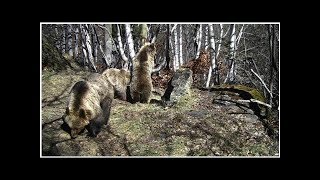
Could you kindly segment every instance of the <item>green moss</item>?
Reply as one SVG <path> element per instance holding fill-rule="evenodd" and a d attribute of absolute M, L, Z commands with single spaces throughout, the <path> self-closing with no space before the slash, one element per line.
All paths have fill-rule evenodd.
<path fill-rule="evenodd" d="M 183 96 L 181 98 L 177 103 L 176 106 L 176 108 L 183 110 L 191 108 L 194 103 L 196 103 L 198 99 L 197 98 L 194 94 L 191 93 L 191 90 Z"/>
<path fill-rule="evenodd" d="M 245 91 L 251 94 L 253 98 L 263 102 L 265 102 L 265 98 L 262 93 L 258 90 L 254 88 L 252 88 L 242 85 L 236 85 L 235 88 L 241 90 Z"/>
<path fill-rule="evenodd" d="M 264 93 L 262 93 L 257 89 L 249 87 L 242 85 L 233 85 L 221 84 L 223 85 L 215 86 L 217 88 L 234 88 L 232 89 L 243 91 L 249 93 L 252 97 L 253 98 L 260 101 L 265 102 L 265 98 L 263 94 Z"/>

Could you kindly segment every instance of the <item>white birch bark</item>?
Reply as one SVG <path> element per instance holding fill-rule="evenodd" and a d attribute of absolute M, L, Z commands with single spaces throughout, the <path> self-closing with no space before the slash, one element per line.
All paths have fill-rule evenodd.
<path fill-rule="evenodd" d="M 89 64 L 88 59 L 87 52 L 85 44 L 85 33 L 83 27 L 81 26 L 84 26 L 80 24 L 79 27 L 79 33 L 81 34 L 79 34 L 81 37 L 81 47 L 83 55 L 83 65 L 86 66 L 84 65 Z"/>
<path fill-rule="evenodd" d="M 216 68 L 216 64 L 215 59 L 216 58 L 215 51 L 215 44 L 214 37 L 213 24 L 209 24 L 209 33 L 208 31 L 209 37 L 211 51 L 209 52 L 212 52 L 210 58 L 211 56 L 211 62 L 209 70 L 206 84 L 206 88 L 208 88 L 209 87 L 212 74 L 212 70 L 213 72 Z"/>
<path fill-rule="evenodd" d="M 104 35 L 105 45 L 105 49 L 104 54 L 105 60 L 107 65 L 110 66 L 112 58 L 112 42 L 111 37 L 109 32 L 111 32 L 112 28 L 111 24 L 105 24 Z"/>
<path fill-rule="evenodd" d="M 175 30 L 174 33 L 175 49 L 174 54 L 175 59 L 174 57 L 174 68 L 175 66 L 174 70 L 175 72 L 178 68 L 179 70 L 179 48 L 178 39 L 177 30 Z"/>
<path fill-rule="evenodd" d="M 234 79 L 234 61 L 235 45 L 236 36 L 235 33 L 235 26 L 236 25 L 232 24 L 230 26 L 230 46 L 229 57 L 231 62 L 231 66 L 229 72 L 228 72 L 225 80 L 224 81 L 225 84 L 227 81 L 231 81 L 231 83 Z"/>
<path fill-rule="evenodd" d="M 74 45 L 75 43 L 74 48 L 74 58 L 78 57 L 79 49 L 79 44 L 78 46 L 79 42 L 79 26 L 76 25 L 74 28 L 75 30 L 75 40 Z"/>
<path fill-rule="evenodd" d="M 176 29 L 177 25 L 178 24 L 174 24 L 174 26 L 172 28 L 170 33 L 171 33 Z"/>
<path fill-rule="evenodd" d="M 86 51 L 87 51 L 86 53 L 88 60 L 91 64 L 96 72 L 97 72 L 97 70 L 94 63 L 94 59 L 92 53 L 92 43 L 90 39 L 90 37 L 88 31 L 88 27 L 89 29 L 88 25 L 84 25 L 82 26 L 83 30 L 83 34 L 84 38 L 83 38 Z"/>
<path fill-rule="evenodd" d="M 124 51 L 124 50 L 121 37 L 120 33 L 120 29 L 118 24 L 117 27 L 117 39 L 118 41 L 120 54 L 123 60 L 127 62 L 128 60 L 128 59 L 125 54 Z"/>
<path fill-rule="evenodd" d="M 118 48 L 120 52 L 120 54 L 123 60 L 125 61 L 124 68 L 128 68 L 128 59 L 125 54 L 124 51 L 124 50 L 121 37 L 119 25 L 117 25 L 117 36 L 118 44 L 119 48 Z"/>
<path fill-rule="evenodd" d="M 180 23 L 179 27 L 180 31 L 179 42 L 179 66 L 182 66 L 183 65 L 183 61 L 182 52 L 183 51 L 182 46 L 182 26 Z"/>
<path fill-rule="evenodd" d="M 98 44 L 97 40 L 98 41 L 96 33 L 94 27 L 93 23 L 92 25 L 88 25 L 91 27 L 91 38 L 92 46 L 93 54 L 94 62 L 97 63 L 97 42 Z"/>
<path fill-rule="evenodd" d="M 235 57 L 237 52 L 238 46 L 240 42 L 243 32 L 243 30 L 245 26 L 246 25 L 242 25 L 242 26 L 236 40 L 235 47 L 234 57 Z"/>
<path fill-rule="evenodd" d="M 205 50 L 207 51 L 209 47 L 209 41 L 208 43 L 209 33 L 208 34 L 209 29 L 208 31 L 209 26 L 208 24 L 205 28 L 205 41 L 204 46 L 205 44 Z"/>
<path fill-rule="evenodd" d="M 219 42 L 216 53 L 216 57 L 217 59 L 220 53 L 220 50 L 222 42 L 224 31 L 223 24 L 220 24 L 220 29 L 221 29 L 220 33 Z"/>
<path fill-rule="evenodd" d="M 202 32 L 202 24 L 200 24 L 200 26 L 197 32 L 196 40 L 197 44 L 196 57 L 197 59 L 199 57 L 201 46 Z"/>
<path fill-rule="evenodd" d="M 125 30 L 128 44 L 129 48 L 129 55 L 131 59 L 133 59 L 135 55 L 134 47 L 134 43 L 132 38 L 131 27 L 130 29 L 130 24 L 125 24 Z"/>

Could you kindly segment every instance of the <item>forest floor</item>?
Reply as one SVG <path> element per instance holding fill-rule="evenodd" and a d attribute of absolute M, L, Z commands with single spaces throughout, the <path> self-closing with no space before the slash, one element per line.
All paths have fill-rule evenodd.
<path fill-rule="evenodd" d="M 76 138 L 71 140 L 70 135 L 61 128 L 63 121 L 61 118 L 65 111 L 69 93 L 74 83 L 89 75 L 89 73 L 82 71 L 73 71 L 69 70 L 56 73 L 44 70 L 42 73 L 42 116 L 41 120 L 42 142 L 42 156 L 49 156 L 158 156 L 252 156 L 279 156 L 279 140 L 269 136 L 266 129 L 261 121 L 251 111 L 245 112 L 237 107 L 213 103 L 214 92 L 202 91 L 196 88 L 191 89 L 191 95 L 187 96 L 180 102 L 174 106 L 169 108 L 165 108 L 156 104 L 143 104 L 139 103 L 133 104 L 123 101 L 115 99 L 112 104 L 111 113 L 109 123 L 96 138 L 88 137 L 86 131 Z M 157 88 L 156 91 L 161 94 L 166 90 Z M 160 99 L 160 95 L 154 95 L 153 99 Z"/>

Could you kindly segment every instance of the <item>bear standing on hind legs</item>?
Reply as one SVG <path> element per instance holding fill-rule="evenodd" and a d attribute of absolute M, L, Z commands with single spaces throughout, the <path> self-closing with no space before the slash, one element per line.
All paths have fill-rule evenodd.
<path fill-rule="evenodd" d="M 131 83 L 130 90 L 133 101 L 133 103 L 137 102 L 144 103 L 149 103 L 152 89 L 152 81 L 151 76 L 152 70 L 154 66 L 154 58 L 156 54 L 156 48 L 154 43 L 145 43 L 145 45 L 141 47 L 141 49 L 133 60 L 132 82 Z"/>

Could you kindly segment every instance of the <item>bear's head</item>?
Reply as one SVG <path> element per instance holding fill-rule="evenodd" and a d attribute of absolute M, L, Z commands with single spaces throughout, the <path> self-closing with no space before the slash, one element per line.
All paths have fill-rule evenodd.
<path fill-rule="evenodd" d="M 156 47 L 155 43 L 146 43 L 145 47 L 146 45 L 146 49 L 147 51 L 149 56 L 154 57 L 156 54 Z"/>
<path fill-rule="evenodd" d="M 65 123 L 68 125 L 71 130 L 71 137 L 74 138 L 89 124 L 89 120 L 91 119 L 92 113 L 91 111 L 83 108 L 79 108 L 78 110 L 75 110 L 67 106 L 64 118 Z"/>

